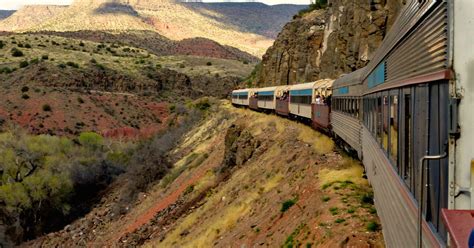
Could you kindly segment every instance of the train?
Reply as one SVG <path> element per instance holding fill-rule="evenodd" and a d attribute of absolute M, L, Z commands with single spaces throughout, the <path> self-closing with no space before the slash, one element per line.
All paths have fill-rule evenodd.
<path fill-rule="evenodd" d="M 382 223 L 382 229 L 386 245 L 392 247 L 474 247 L 474 198 L 473 194 L 474 176 L 474 62 L 474 0 L 407 0 L 397 19 L 366 66 L 353 72 L 345 74 L 334 80 L 326 79 L 314 82 L 261 88 L 234 89 L 231 96 L 233 105 L 268 112 L 301 120 L 332 136 L 362 161 L 369 181 L 373 187 L 375 204 Z"/>

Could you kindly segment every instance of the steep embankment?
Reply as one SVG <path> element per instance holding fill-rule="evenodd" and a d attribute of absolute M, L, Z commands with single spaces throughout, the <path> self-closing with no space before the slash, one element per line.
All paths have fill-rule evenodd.
<path fill-rule="evenodd" d="M 272 47 L 271 46 L 263 57 L 262 65 L 258 72 L 256 81 L 258 85 L 274 85 L 291 84 L 312 81 L 322 78 L 336 78 L 342 74 L 351 72 L 366 65 L 370 59 L 374 51 L 378 48 L 386 34 L 395 20 L 403 4 L 403 0 L 387 1 L 361 1 L 335 0 L 326 9 L 316 10 L 309 13 L 288 23 L 278 37 Z"/>
<path fill-rule="evenodd" d="M 233 247 L 262 245 L 273 247 L 285 245 L 292 246 L 383 246 L 382 235 L 378 227 L 378 219 L 373 204 L 371 189 L 364 177 L 361 165 L 347 157 L 335 148 L 331 140 L 306 126 L 278 117 L 231 107 L 227 102 L 211 106 L 208 117 L 197 127 L 189 132 L 176 148 L 167 156 L 174 164 L 170 172 L 146 192 L 139 193 L 138 201 L 117 210 L 116 206 L 125 181 L 118 182 L 92 212 L 62 230 L 26 244 L 26 246 L 89 246 L 94 247 L 111 246 L 184 247 L 188 246 L 201 247 Z"/>

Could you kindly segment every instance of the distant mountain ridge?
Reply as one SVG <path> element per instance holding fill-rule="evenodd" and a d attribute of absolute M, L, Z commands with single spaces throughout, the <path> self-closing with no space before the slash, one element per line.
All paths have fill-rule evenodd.
<path fill-rule="evenodd" d="M 256 56 L 261 56 L 272 43 L 283 26 L 287 22 L 301 9 L 306 6 L 300 5 L 281 5 L 271 6 L 260 3 L 178 3 L 172 0 L 162 0 L 158 1 L 144 0 L 77 0 L 67 7 L 62 7 L 46 5 L 40 6 L 27 6 L 19 10 L 10 17 L 0 21 L 0 31 L 26 32 L 31 31 L 54 31 L 61 32 L 87 30 L 98 31 L 112 30 L 117 31 L 142 30 L 153 31 L 173 40 L 180 40 L 201 37 L 210 39 L 224 45 L 235 47 Z"/>
<path fill-rule="evenodd" d="M 15 13 L 15 10 L 0 10 L 0 20 L 8 18 L 10 16 Z"/>

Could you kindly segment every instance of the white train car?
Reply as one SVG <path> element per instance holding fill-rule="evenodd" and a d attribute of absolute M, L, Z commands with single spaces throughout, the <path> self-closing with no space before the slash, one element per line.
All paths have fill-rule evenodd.
<path fill-rule="evenodd" d="M 323 98 L 328 96 L 332 94 L 331 89 L 332 84 L 334 80 L 325 79 L 314 82 L 294 85 L 290 87 L 289 92 L 290 97 L 289 104 L 289 111 L 291 115 L 312 119 L 312 104 L 322 104 Z"/>
<path fill-rule="evenodd" d="M 232 104 L 236 105 L 247 106 L 249 105 L 249 103 L 250 89 L 239 89 L 241 90 L 236 90 L 232 91 Z"/>
<path fill-rule="evenodd" d="M 258 102 L 258 108 L 262 109 L 273 110 L 275 109 L 276 105 L 276 91 L 277 87 L 268 87 L 264 88 L 261 88 L 257 90 L 256 91 Z"/>

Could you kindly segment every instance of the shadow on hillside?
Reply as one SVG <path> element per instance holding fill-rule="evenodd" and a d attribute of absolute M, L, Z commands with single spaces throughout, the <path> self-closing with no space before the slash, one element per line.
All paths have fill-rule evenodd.
<path fill-rule="evenodd" d="M 109 14 L 124 14 L 139 17 L 139 15 L 137 11 L 131 6 L 126 4 L 116 3 L 105 3 L 101 5 L 100 6 L 100 7 L 94 10 L 94 14 L 98 15 Z"/>
<path fill-rule="evenodd" d="M 275 39 L 283 27 L 300 10 L 307 7 L 304 5 L 294 5 L 290 4 L 286 5 L 274 5 L 272 6 L 261 3 L 180 3 L 185 7 L 206 17 L 215 20 L 220 23 L 225 27 L 229 27 L 229 25 L 238 30 L 258 34 L 273 39 Z"/>

